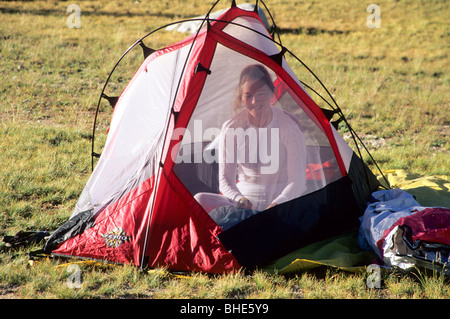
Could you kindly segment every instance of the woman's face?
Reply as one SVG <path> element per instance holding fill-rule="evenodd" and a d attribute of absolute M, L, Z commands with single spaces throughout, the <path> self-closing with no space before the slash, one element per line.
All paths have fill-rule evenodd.
<path fill-rule="evenodd" d="M 242 88 L 242 94 L 241 99 L 243 104 L 249 113 L 258 113 L 264 111 L 268 107 L 270 107 L 271 98 L 273 94 L 269 87 L 260 81 L 248 80 L 243 83 Z"/>

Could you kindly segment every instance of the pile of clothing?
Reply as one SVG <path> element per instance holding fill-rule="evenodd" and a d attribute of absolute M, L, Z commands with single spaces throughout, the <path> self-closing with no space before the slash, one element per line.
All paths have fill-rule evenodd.
<path fill-rule="evenodd" d="M 437 269 L 450 276 L 450 209 L 443 207 L 429 207 L 421 206 L 412 195 L 401 189 L 392 189 L 374 192 L 369 201 L 366 211 L 360 219 L 361 223 L 358 238 L 358 244 L 362 249 L 373 250 L 381 259 L 387 267 L 397 267 L 404 270 L 410 270 L 417 268 Z"/>

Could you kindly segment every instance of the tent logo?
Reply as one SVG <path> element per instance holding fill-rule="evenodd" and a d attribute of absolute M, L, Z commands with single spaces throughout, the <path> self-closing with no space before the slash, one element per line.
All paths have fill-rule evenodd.
<path fill-rule="evenodd" d="M 131 239 L 130 238 L 122 228 L 118 227 L 117 227 L 112 230 L 107 233 L 106 233 L 101 236 L 105 241 L 106 245 L 110 247 L 116 248 L 122 244 L 129 241 Z"/>

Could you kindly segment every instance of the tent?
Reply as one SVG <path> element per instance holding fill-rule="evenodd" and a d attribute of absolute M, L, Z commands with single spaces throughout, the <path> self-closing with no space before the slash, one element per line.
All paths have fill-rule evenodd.
<path fill-rule="evenodd" d="M 217 19 L 203 18 L 202 28 L 178 43 L 156 50 L 149 48 L 142 42 L 148 35 L 135 42 L 131 48 L 141 46 L 144 51 L 144 61 L 119 97 L 108 97 L 103 87 L 101 99 L 107 98 L 115 108 L 103 150 L 70 218 L 53 233 L 43 249 L 53 255 L 103 260 L 116 263 L 133 264 L 142 268 L 163 266 L 175 271 L 199 271 L 213 273 L 225 273 L 243 268 L 252 269 L 266 265 L 297 249 L 358 227 L 369 196 L 380 184 L 368 167 L 339 134 L 336 127 L 337 121 L 348 124 L 339 106 L 327 102 L 327 108 L 319 106 L 311 97 L 316 91 L 307 91 L 305 84 L 298 79 L 286 60 L 287 53 L 301 63 L 264 25 L 256 12 L 239 9 L 233 1 L 232 6 Z M 271 80 L 270 92 L 259 93 L 261 86 L 252 89 L 249 99 L 254 100 L 269 95 L 271 123 L 257 127 L 237 118 L 246 112 L 245 106 L 235 111 L 234 103 L 242 71 L 251 65 L 266 70 Z M 251 184 L 252 180 L 239 180 L 247 175 L 245 170 L 259 169 L 261 176 L 253 176 L 258 182 L 258 205 L 243 206 L 238 197 L 227 197 L 228 190 L 223 187 L 224 176 L 235 178 L 223 167 L 230 163 L 238 168 L 235 183 Z M 199 194 L 228 200 L 230 204 L 213 208 L 205 206 Z M 224 157 L 223 141 L 237 141 L 235 157 Z M 290 191 L 281 191 L 277 185 L 290 185 Z M 228 186 L 239 193 L 238 184 Z M 243 146 L 251 151 L 239 153 Z M 268 206 L 276 196 L 278 202 Z M 97 156 L 93 146 L 93 159 Z"/>

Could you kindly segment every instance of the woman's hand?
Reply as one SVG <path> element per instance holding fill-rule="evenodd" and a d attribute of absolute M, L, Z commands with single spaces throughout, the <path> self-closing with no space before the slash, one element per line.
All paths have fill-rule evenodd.
<path fill-rule="evenodd" d="M 244 197 L 242 197 L 238 200 L 237 205 L 240 208 L 248 209 L 252 209 L 253 207 L 252 203 L 246 198 Z"/>
<path fill-rule="evenodd" d="M 272 208 L 273 207 L 277 205 L 277 203 L 276 202 L 272 202 L 266 209 Z"/>

